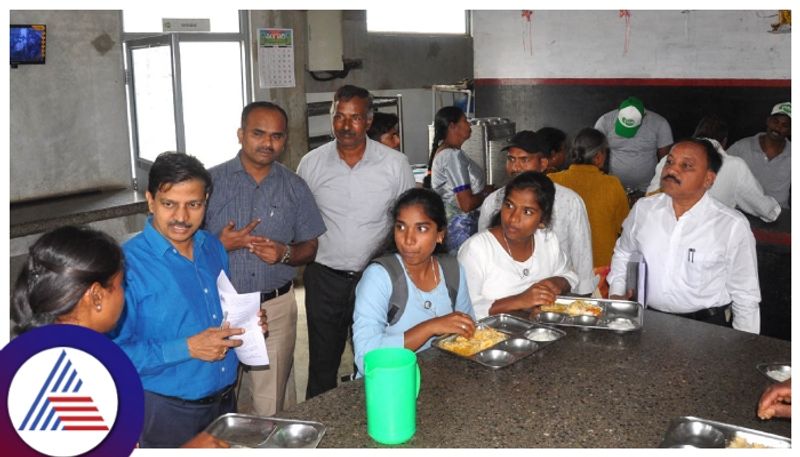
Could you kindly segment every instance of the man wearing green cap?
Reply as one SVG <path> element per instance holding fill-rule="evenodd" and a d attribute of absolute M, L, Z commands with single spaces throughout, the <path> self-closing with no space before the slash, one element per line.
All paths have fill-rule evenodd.
<path fill-rule="evenodd" d="M 673 138 L 670 126 L 666 119 L 653 111 L 645 110 L 643 102 L 639 98 L 631 96 L 624 100 L 617 109 L 606 113 L 599 118 L 594 127 L 607 135 L 610 151 L 610 174 L 618 176 L 625 188 L 644 192 L 653 176 L 657 161 L 668 153 Z"/>
<path fill-rule="evenodd" d="M 788 139 L 791 135 L 791 102 L 785 102 L 774 105 L 766 122 L 766 131 L 740 140 L 733 144 L 727 151 L 729 155 L 741 157 L 747 164 L 752 172 L 763 188 L 765 194 L 774 197 L 782 207 L 789 207 L 789 201 L 791 185 L 791 145 Z"/>

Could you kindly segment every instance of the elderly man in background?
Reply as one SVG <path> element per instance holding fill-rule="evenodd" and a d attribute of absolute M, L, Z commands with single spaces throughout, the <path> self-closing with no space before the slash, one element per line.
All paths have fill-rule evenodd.
<path fill-rule="evenodd" d="M 791 145 L 788 139 L 791 135 L 791 102 L 786 102 L 775 105 L 766 121 L 766 131 L 740 140 L 733 144 L 727 151 L 728 155 L 740 157 L 746 162 L 752 172 L 763 188 L 766 194 L 776 199 L 781 207 L 789 207 L 791 184 Z"/>
<path fill-rule="evenodd" d="M 631 292 L 626 287 L 626 268 L 634 253 L 641 253 L 647 266 L 647 304 L 649 308 L 719 325 L 730 326 L 739 330 L 756 333 L 760 330 L 760 298 L 755 242 L 748 221 L 741 213 L 722 204 L 708 194 L 723 160 L 708 140 L 691 139 L 676 143 L 668 155 L 661 176 L 662 193 L 639 200 L 623 224 L 623 232 L 616 245 L 608 278 L 610 298 L 630 298 Z"/>
<path fill-rule="evenodd" d="M 356 286 L 370 256 L 384 238 L 391 223 L 389 211 L 395 199 L 404 191 L 415 185 L 411 168 L 405 155 L 367 137 L 366 133 L 372 122 L 372 97 L 366 89 L 346 84 L 336 91 L 331 109 L 332 124 L 335 140 L 309 152 L 298 165 L 298 174 L 307 182 L 321 212 L 328 231 L 320 237 L 316 260 L 307 266 L 304 273 L 309 344 L 309 375 L 306 397 L 311 398 L 337 386 L 337 373 L 352 323 Z"/>
<path fill-rule="evenodd" d="M 569 260 L 571 267 L 577 274 L 579 281 L 576 287 L 572 288 L 572 293 L 582 295 L 592 294 L 595 288 L 592 256 L 591 233 L 586 208 L 580 196 L 572 190 L 556 183 L 551 226 L 551 230 L 555 233 L 561 249 Z M 523 130 L 515 134 L 504 150 L 507 154 L 506 171 L 510 177 L 514 177 L 526 171 L 544 172 L 549 166 L 549 150 L 534 131 Z M 487 196 L 481 207 L 478 225 L 478 232 L 490 228 L 492 220 L 498 213 L 505 197 L 505 188 L 500 188 Z"/>
<path fill-rule="evenodd" d="M 710 115 L 701 119 L 692 137 L 708 139 L 723 157 L 723 164 L 710 190 L 709 194 L 727 206 L 733 208 L 737 208 L 746 213 L 757 216 L 766 222 L 776 221 L 782 209 L 775 198 L 765 194 L 763 189 L 743 159 L 739 157 L 728 155 L 724 149 L 727 143 L 728 125 L 726 121 L 717 115 Z M 648 195 L 660 191 L 661 174 L 666 158 L 662 158 L 656 168 L 656 173 L 648 188 Z"/>
<path fill-rule="evenodd" d="M 607 112 L 596 121 L 594 128 L 606 135 L 610 149 L 610 174 L 618 176 L 624 187 L 643 194 L 653 175 L 657 160 L 666 155 L 673 140 L 671 129 L 666 119 L 657 113 L 645 109 L 643 102 L 638 97 L 629 97 L 620 104 L 618 109 Z"/>
<path fill-rule="evenodd" d="M 237 136 L 242 148 L 234 158 L 211 169 L 214 191 L 210 197 L 205 221 L 207 230 L 218 235 L 229 254 L 232 283 L 240 294 L 260 292 L 262 310 L 266 310 L 270 330 L 266 338 L 269 367 L 252 367 L 241 365 L 237 392 L 238 412 L 269 416 L 297 404 L 293 372 L 293 362 L 297 325 L 297 305 L 293 285 L 297 267 L 313 260 L 317 251 L 317 238 L 326 230 L 310 189 L 300 177 L 276 160 L 285 150 L 288 137 L 286 112 L 279 106 L 262 100 L 248 104 L 243 110 Z"/>

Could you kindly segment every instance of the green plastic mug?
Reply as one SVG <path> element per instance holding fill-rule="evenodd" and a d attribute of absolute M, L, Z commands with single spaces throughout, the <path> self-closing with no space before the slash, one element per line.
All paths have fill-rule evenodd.
<path fill-rule="evenodd" d="M 404 443 L 414 436 L 416 428 L 416 402 L 420 387 L 420 374 L 416 355 L 413 351 L 403 348 L 380 348 L 368 352 L 364 358 L 366 401 L 367 433 L 378 443 L 394 445 Z"/>

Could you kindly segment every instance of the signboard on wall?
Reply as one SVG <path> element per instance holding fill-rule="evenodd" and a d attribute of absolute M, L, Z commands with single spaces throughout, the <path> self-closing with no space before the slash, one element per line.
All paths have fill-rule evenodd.
<path fill-rule="evenodd" d="M 162 24 L 163 32 L 210 32 L 210 19 L 199 19 L 177 18 L 162 18 Z"/>

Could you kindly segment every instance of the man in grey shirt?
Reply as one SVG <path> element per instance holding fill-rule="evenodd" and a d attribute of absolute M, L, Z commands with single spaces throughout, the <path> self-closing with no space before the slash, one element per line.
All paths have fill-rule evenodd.
<path fill-rule="evenodd" d="M 310 190 L 301 178 L 276 160 L 285 149 L 287 138 L 287 116 L 282 108 L 270 102 L 259 101 L 249 104 L 243 109 L 240 128 L 237 133 L 241 148 L 236 157 L 211 169 L 213 189 L 205 219 L 207 229 L 218 235 L 229 254 L 231 281 L 239 293 L 260 292 L 262 309 L 266 310 L 269 328 L 267 335 L 268 368 L 241 366 L 238 393 L 238 412 L 269 416 L 296 404 L 296 394 L 293 373 L 293 356 L 296 336 L 297 308 L 293 286 L 296 268 L 313 260 L 318 246 L 317 238 L 325 232 L 325 226 Z"/>
<path fill-rule="evenodd" d="M 606 113 L 597 120 L 594 128 L 604 133 L 608 140 L 610 151 L 610 174 L 618 176 L 625 188 L 641 192 L 646 190 L 653 176 L 657 161 L 668 153 L 673 140 L 671 129 L 667 120 L 655 112 L 645 109 L 642 101 L 635 97 L 629 97 L 621 103 L 619 108 Z"/>
<path fill-rule="evenodd" d="M 352 323 L 355 289 L 361 274 L 373 252 L 388 234 L 391 224 L 389 211 L 393 203 L 402 192 L 416 185 L 406 155 L 367 138 L 366 133 L 372 122 L 372 98 L 368 90 L 346 84 L 336 91 L 331 109 L 334 140 L 311 151 L 302 159 L 298 167 L 298 173 L 308 184 L 321 211 L 327 230 L 320 238 L 316 261 L 307 266 L 304 273 L 304 283 L 306 287 L 306 307 L 309 338 L 309 375 L 306 397 L 311 398 L 337 386 L 337 372 Z"/>
<path fill-rule="evenodd" d="M 764 189 L 765 194 L 775 198 L 782 207 L 789 207 L 789 201 L 791 185 L 791 145 L 788 139 L 791 135 L 791 102 L 784 102 L 774 106 L 766 122 L 766 131 L 740 140 L 735 143 L 728 149 L 727 153 L 732 156 L 738 156 L 745 161 L 756 178 Z"/>

